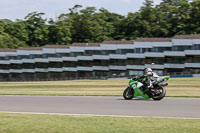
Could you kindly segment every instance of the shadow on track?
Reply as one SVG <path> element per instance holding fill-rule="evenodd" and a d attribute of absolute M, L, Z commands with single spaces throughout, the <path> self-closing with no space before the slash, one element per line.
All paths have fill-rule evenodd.
<path fill-rule="evenodd" d="M 123 99 L 115 99 L 118 100 L 131 101 L 155 101 L 153 99 L 149 99 L 139 98 L 134 98 L 130 100 L 126 100 L 122 98 Z"/>

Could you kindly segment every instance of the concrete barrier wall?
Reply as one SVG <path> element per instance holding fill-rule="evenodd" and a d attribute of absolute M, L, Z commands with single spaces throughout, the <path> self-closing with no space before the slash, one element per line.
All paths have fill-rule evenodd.
<path fill-rule="evenodd" d="M 182 78 L 189 77 L 193 77 L 193 75 L 171 75 L 170 78 Z"/>
<path fill-rule="evenodd" d="M 200 77 L 200 74 L 194 74 L 192 75 L 171 75 L 170 78 L 185 78 L 196 77 Z M 128 79 L 131 79 L 133 77 L 128 77 Z"/>
<path fill-rule="evenodd" d="M 193 77 L 200 77 L 200 74 L 194 74 Z"/>
<path fill-rule="evenodd" d="M 178 78 L 191 77 L 200 77 L 200 74 L 195 74 L 191 75 L 173 75 L 169 77 L 171 78 Z"/>

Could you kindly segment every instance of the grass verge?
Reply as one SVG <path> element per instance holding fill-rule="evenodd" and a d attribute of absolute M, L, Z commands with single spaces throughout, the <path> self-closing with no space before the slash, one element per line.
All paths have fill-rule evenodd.
<path fill-rule="evenodd" d="M 200 119 L 186 119 L 154 118 L 147 117 L 141 118 L 136 118 L 114 117 L 103 117 L 81 116 L 67 116 L 36 114 L 20 114 L 0 113 L 0 132 L 3 133 L 139 133 L 143 132 L 154 133 L 193 133 L 200 133 Z"/>
<path fill-rule="evenodd" d="M 72 96 L 122 96 L 122 94 L 124 90 L 128 85 L 128 79 L 122 79 L 120 80 L 84 80 L 62 81 L 57 81 L 35 82 L 1 82 L 0 85 L 0 95 L 39 95 Z M 167 96 L 174 97 L 200 97 L 200 78 L 173 78 L 169 80 L 169 86 L 166 87 L 167 91 Z"/>

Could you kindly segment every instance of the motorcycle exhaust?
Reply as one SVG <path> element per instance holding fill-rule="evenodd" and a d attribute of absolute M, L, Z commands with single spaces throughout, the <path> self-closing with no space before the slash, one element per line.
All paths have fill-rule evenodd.
<path fill-rule="evenodd" d="M 164 84 L 161 85 L 163 86 L 168 86 L 168 83 L 164 83 Z"/>
<path fill-rule="evenodd" d="M 168 83 L 160 83 L 157 85 L 161 86 L 165 87 L 163 86 L 168 86 Z"/>

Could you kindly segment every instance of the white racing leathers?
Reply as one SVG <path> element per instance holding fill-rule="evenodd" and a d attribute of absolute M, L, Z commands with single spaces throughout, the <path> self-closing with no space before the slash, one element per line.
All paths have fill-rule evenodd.
<path fill-rule="evenodd" d="M 147 83 L 149 83 L 149 84 L 148 88 L 152 88 L 154 83 L 160 83 L 164 81 L 164 78 L 159 76 L 154 72 L 152 72 L 151 76 L 150 74 L 146 75 L 147 79 Z"/>

